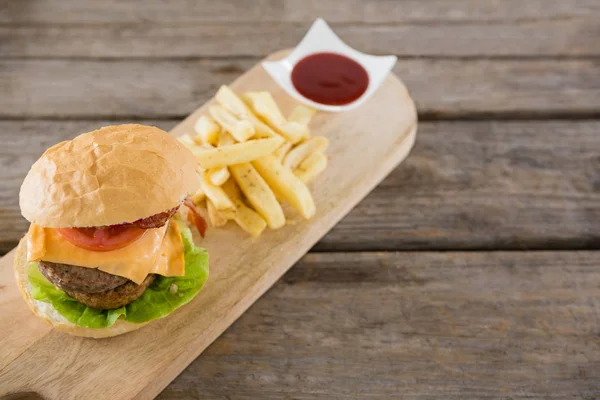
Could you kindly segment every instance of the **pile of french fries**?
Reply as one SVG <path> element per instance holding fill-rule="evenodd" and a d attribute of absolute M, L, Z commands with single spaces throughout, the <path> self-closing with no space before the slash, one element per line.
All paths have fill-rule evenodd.
<path fill-rule="evenodd" d="M 231 220 L 252 236 L 258 237 L 266 228 L 279 229 L 287 223 L 281 204 L 285 201 L 304 218 L 309 219 L 315 214 L 315 204 L 307 185 L 327 168 L 327 158 L 325 151 L 329 143 L 326 137 L 312 137 L 308 126 L 315 111 L 299 104 L 286 120 L 270 92 L 248 92 L 238 96 L 228 86 L 221 86 L 215 97 L 217 104 L 210 107 L 208 115 L 201 116 L 194 125 L 195 135 L 182 135 L 179 140 L 188 147 L 197 158 L 201 189 L 191 198 L 197 205 L 206 207 L 210 223 L 214 227 L 221 227 Z"/>

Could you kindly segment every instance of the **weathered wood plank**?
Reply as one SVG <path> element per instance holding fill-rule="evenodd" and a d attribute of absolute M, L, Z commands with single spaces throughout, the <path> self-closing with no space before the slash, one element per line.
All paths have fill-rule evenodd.
<path fill-rule="evenodd" d="M 162 392 L 158 399 L 274 399 L 287 398 L 310 399 L 366 398 L 381 399 L 419 399 L 423 398 L 466 399 L 594 398 L 600 391 L 600 324 L 597 294 L 600 283 L 600 272 L 597 267 L 598 255 L 593 252 L 495 252 L 491 253 L 377 253 L 313 254 L 307 256 Z"/>
<path fill-rule="evenodd" d="M 409 158 L 385 180 L 317 245 L 316 250 L 338 251 L 419 249 L 491 249 L 600 248 L 600 228 L 597 222 L 600 218 L 600 121 L 508 122 L 474 122 L 422 122 L 416 144 Z M 0 250 L 6 251 L 14 246 L 27 227 L 26 221 L 20 217 L 17 198 L 19 186 L 29 167 L 44 149 L 55 143 L 101 126 L 125 121 L 1 121 L 0 126 L 0 167 L 3 171 L 0 183 Z M 176 121 L 141 121 L 167 129 L 173 127 Z"/>
<path fill-rule="evenodd" d="M 121 58 L 144 57 L 195 57 L 262 56 L 283 48 L 294 47 L 308 28 L 308 23 L 278 24 L 269 23 L 171 24 L 153 24 L 147 23 L 133 24 L 122 23 L 95 25 L 32 25 L 0 26 L 0 55 L 16 57 L 84 57 Z M 482 56 L 600 56 L 600 41 L 596 40 L 600 27 L 597 17 L 593 19 L 583 18 L 517 22 L 511 21 L 490 22 L 442 23 L 433 26 L 426 24 L 391 25 L 342 24 L 333 26 L 337 33 L 351 45 L 365 52 L 377 54 L 395 54 L 401 56 Z"/>
<path fill-rule="evenodd" d="M 130 60 L 126 61 L 72 60 L 0 60 L 0 112 L 0 117 L 9 118 L 51 117 L 92 118 L 181 118 L 209 99 L 221 83 L 231 81 L 258 61 L 253 58 L 223 60 Z M 600 67 L 596 60 L 533 60 L 521 61 L 499 60 L 444 60 L 417 59 L 399 61 L 395 69 L 396 74 L 404 80 L 416 101 L 419 112 L 426 116 L 460 117 L 491 114 L 551 116 L 556 114 L 567 115 L 596 115 L 600 106 Z"/>
<path fill-rule="evenodd" d="M 600 229 L 596 222 L 600 217 L 600 123 L 596 121 L 515 122 L 453 122 L 421 123 L 416 145 L 408 158 L 318 245 L 319 250 L 389 249 L 518 249 L 600 248 Z"/>
<path fill-rule="evenodd" d="M 341 0 L 329 1 L 279 0 L 261 0 L 250 3 L 244 0 L 200 1 L 176 0 L 165 1 L 157 0 L 144 1 L 144 5 L 131 1 L 109 0 L 105 1 L 83 0 L 47 0 L 43 1 L 4 1 L 0 22 L 7 23 L 112 23 L 116 22 L 133 23 L 141 22 L 164 23 L 259 22 L 309 22 L 320 16 L 332 22 L 361 22 L 376 23 L 462 21 L 478 20 L 483 21 L 541 19 L 565 19 L 577 17 L 599 18 L 600 6 L 596 0 L 566 0 L 560 1 L 532 0 L 525 2 L 518 0 L 490 1 L 457 0 L 450 2 L 443 0 L 393 0 Z"/>

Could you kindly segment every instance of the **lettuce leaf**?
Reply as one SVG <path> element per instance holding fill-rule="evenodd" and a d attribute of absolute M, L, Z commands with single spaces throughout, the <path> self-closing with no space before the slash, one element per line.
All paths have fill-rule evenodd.
<path fill-rule="evenodd" d="M 37 263 L 31 263 L 28 267 L 28 277 L 32 287 L 32 295 L 34 299 L 49 303 L 68 321 L 81 327 L 94 328 L 104 328 L 112 326 L 119 317 L 133 323 L 143 323 L 166 316 L 176 309 L 192 300 L 202 288 L 208 277 L 209 269 L 208 254 L 206 250 L 197 246 L 193 243 L 191 231 L 182 221 L 175 221 L 179 226 L 184 246 L 185 270 L 185 275 L 180 277 L 171 277 L 157 276 L 154 282 L 144 293 L 141 297 L 128 305 L 118 309 L 108 310 L 100 310 L 87 307 L 69 296 L 63 291 L 58 289 L 41 274 Z"/>

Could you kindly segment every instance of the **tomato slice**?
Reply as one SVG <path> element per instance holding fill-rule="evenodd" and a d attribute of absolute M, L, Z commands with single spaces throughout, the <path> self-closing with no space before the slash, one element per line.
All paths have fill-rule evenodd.
<path fill-rule="evenodd" d="M 88 250 L 102 252 L 116 250 L 125 247 L 141 237 L 147 229 L 118 225 L 94 228 L 64 228 L 56 229 L 60 236 L 74 245 Z"/>

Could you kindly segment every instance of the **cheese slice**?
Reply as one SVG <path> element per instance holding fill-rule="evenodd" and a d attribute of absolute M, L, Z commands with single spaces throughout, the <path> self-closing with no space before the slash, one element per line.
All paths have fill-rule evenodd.
<path fill-rule="evenodd" d="M 162 244 L 160 248 L 154 265 L 150 270 L 151 273 L 167 276 L 183 276 L 185 273 L 185 269 L 184 248 L 179 227 L 177 223 L 171 223 L 167 231 Z"/>
<path fill-rule="evenodd" d="M 182 276 L 185 272 L 184 249 L 179 229 L 176 223 L 172 223 L 159 228 L 149 229 L 137 240 L 124 248 L 106 252 L 96 252 L 78 247 L 65 240 L 53 229 L 31 224 L 27 237 L 28 261 L 37 261 L 41 260 L 90 268 L 97 268 L 102 271 L 127 278 L 138 284 L 142 282 L 150 272 L 168 276 Z"/>

